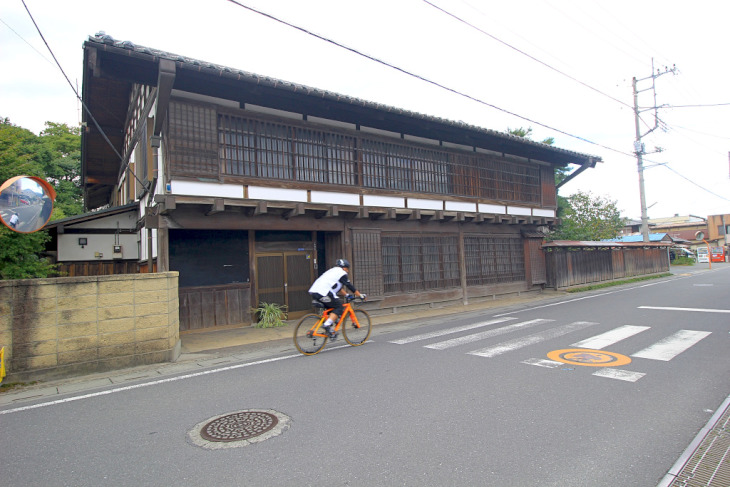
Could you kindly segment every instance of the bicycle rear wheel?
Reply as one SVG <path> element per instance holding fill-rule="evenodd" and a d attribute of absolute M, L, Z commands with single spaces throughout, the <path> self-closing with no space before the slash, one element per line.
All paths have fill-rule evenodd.
<path fill-rule="evenodd" d="M 349 313 L 345 317 L 342 327 L 343 334 L 346 341 L 353 346 L 358 346 L 363 344 L 369 338 L 371 331 L 371 321 L 367 312 L 360 309 L 354 309 L 355 319 L 354 321 Z"/>
<path fill-rule="evenodd" d="M 314 355 L 321 351 L 327 340 L 323 329 L 316 330 L 316 325 L 320 320 L 320 316 L 316 314 L 308 314 L 301 318 L 294 330 L 294 343 L 298 351 L 306 355 Z"/>

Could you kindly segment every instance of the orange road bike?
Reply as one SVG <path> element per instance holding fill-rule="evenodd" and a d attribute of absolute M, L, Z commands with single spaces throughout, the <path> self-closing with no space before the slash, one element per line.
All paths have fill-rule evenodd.
<path fill-rule="evenodd" d="M 319 313 L 308 314 L 301 318 L 294 330 L 294 344 L 301 354 L 312 355 L 319 353 L 324 347 L 329 337 L 323 326 L 333 308 L 327 308 L 318 301 L 312 301 L 313 306 L 320 309 Z M 366 342 L 371 332 L 371 322 L 370 317 L 366 311 L 359 309 L 355 309 L 351 303 L 356 298 L 349 294 L 343 307 L 344 311 L 334 327 L 335 334 L 341 330 L 347 343 L 353 346 L 359 346 Z"/>

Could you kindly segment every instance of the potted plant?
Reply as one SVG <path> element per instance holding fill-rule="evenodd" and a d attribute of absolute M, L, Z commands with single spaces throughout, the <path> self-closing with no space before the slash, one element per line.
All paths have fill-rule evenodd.
<path fill-rule="evenodd" d="M 286 310 L 287 306 L 273 303 L 260 302 L 258 307 L 250 309 L 256 315 L 257 321 L 254 327 L 261 328 L 265 328 L 285 326 L 284 320 L 287 318 Z"/>

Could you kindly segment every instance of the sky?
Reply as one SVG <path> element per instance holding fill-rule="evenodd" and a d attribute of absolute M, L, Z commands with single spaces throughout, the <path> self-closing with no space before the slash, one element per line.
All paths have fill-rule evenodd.
<path fill-rule="evenodd" d="M 399 108 L 504 132 L 517 128 L 532 128 L 532 140 L 554 137 L 556 147 L 600 157 L 603 161 L 562 187 L 559 194 L 565 197 L 580 191 L 615 202 L 623 217 L 641 219 L 639 174 L 634 149 L 636 134 L 632 80 L 637 79 L 641 139 L 644 144 L 644 185 L 649 218 L 730 213 L 730 64 L 725 59 L 730 2 L 719 0 L 692 3 L 674 0 L 524 0 L 515 3 L 492 0 L 205 0 L 127 0 L 121 3 L 102 0 L 1 0 L 0 5 L 0 118 L 39 134 L 47 121 L 77 125 L 81 120 L 80 105 L 71 86 L 81 91 L 84 40 L 101 31 L 119 40 Z M 268 15 L 303 29 L 284 25 Z"/>

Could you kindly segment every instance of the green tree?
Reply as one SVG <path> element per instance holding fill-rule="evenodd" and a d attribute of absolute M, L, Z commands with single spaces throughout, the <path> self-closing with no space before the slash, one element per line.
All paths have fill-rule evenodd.
<path fill-rule="evenodd" d="M 620 216 L 616 201 L 604 197 L 596 196 L 589 192 L 580 191 L 564 199 L 568 203 L 561 218 L 561 223 L 550 235 L 551 240 L 582 240 L 595 241 L 614 238 L 618 236 L 625 225 L 627 219 Z"/>
<path fill-rule="evenodd" d="M 529 139 L 531 139 L 532 131 L 532 127 L 528 127 L 527 129 L 520 127 L 519 128 L 513 129 L 508 128 L 507 132 L 512 135 Z M 552 146 L 556 140 L 552 137 L 547 137 L 541 141 L 541 143 Z"/>
<path fill-rule="evenodd" d="M 0 118 L 0 183 L 4 182 L 12 177 L 20 175 L 27 175 L 40 176 L 43 172 L 42 168 L 35 157 L 37 149 L 37 137 L 31 131 L 12 125 L 8 118 Z"/>
<path fill-rule="evenodd" d="M 46 122 L 46 129 L 38 136 L 26 129 L 13 125 L 8 118 L 0 118 L 0 183 L 14 176 L 23 175 L 41 177 L 53 185 L 57 195 L 51 220 L 79 214 L 83 212 L 82 195 L 80 184 L 80 131 L 65 124 Z M 14 279 L 48 277 L 55 274 L 55 266 L 41 256 L 50 237 L 46 231 L 27 234 L 16 233 L 2 226 L 0 230 L 0 279 Z"/>
<path fill-rule="evenodd" d="M 567 198 L 563 197 L 558 192 L 557 197 L 557 209 L 556 216 L 559 218 L 563 218 L 569 206 Z M 555 167 L 555 180 L 556 188 L 569 174 L 571 170 L 569 165 L 564 167 Z"/>
<path fill-rule="evenodd" d="M 46 127 L 38 137 L 28 130 L 14 125 L 6 118 L 0 118 L 0 182 L 19 175 L 37 176 L 45 179 L 56 189 L 57 197 L 54 205 L 57 210 L 52 214 L 54 219 L 77 215 L 83 213 L 83 202 L 80 173 L 80 129 L 46 121 Z"/>
<path fill-rule="evenodd" d="M 46 180 L 53 185 L 57 193 L 55 205 L 65 216 L 73 216 L 83 213 L 83 197 L 80 183 L 81 179 L 80 168 L 80 129 L 71 127 L 65 124 L 58 124 L 51 122 L 46 122 L 46 129 L 41 132 L 39 139 L 38 161 L 43 165 Z"/>
<path fill-rule="evenodd" d="M 45 244 L 51 238 L 46 231 L 39 231 L 34 233 L 24 234 L 14 232 L 0 224 L 0 279 L 18 279 L 50 277 L 56 275 L 56 265 L 51 264 L 49 260 L 39 256 L 45 249 Z"/>

